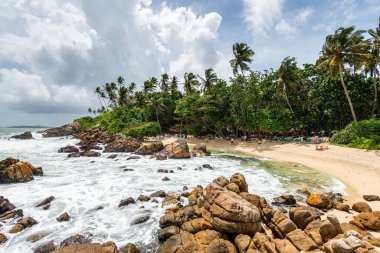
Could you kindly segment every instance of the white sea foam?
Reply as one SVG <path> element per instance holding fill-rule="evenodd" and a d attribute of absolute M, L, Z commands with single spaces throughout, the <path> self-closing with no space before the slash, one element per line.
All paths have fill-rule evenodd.
<path fill-rule="evenodd" d="M 33 133 L 34 140 L 10 140 L 6 138 L 0 139 L 0 160 L 10 156 L 26 161 L 43 168 L 45 175 L 27 183 L 0 185 L 0 195 L 6 197 L 18 208 L 23 210 L 25 217 L 30 216 L 37 220 L 38 224 L 17 234 L 8 234 L 9 229 L 14 225 L 16 221 L 9 221 L 0 228 L 0 233 L 4 233 L 9 239 L 5 244 L 0 246 L 0 252 L 32 252 L 39 245 L 52 240 L 58 245 L 63 239 L 76 234 L 92 233 L 94 242 L 114 241 L 119 247 L 131 242 L 135 243 L 146 252 L 154 252 L 157 244 L 156 233 L 158 229 L 158 221 L 164 210 L 160 205 L 150 202 L 139 203 L 120 208 L 117 207 L 120 200 L 129 197 L 137 198 L 140 194 L 149 195 L 158 190 L 172 191 L 180 193 L 185 185 L 190 189 L 198 185 L 204 186 L 219 176 L 229 176 L 236 172 L 243 173 L 246 177 L 250 192 L 258 194 L 270 199 L 284 193 L 297 194 L 294 187 L 288 187 L 288 183 L 292 181 L 292 177 L 269 170 L 257 160 L 246 157 L 219 155 L 203 158 L 157 161 L 144 156 L 137 160 L 125 160 L 131 154 L 125 153 L 118 154 L 117 159 L 107 159 L 108 153 L 96 158 L 80 158 L 66 159 L 67 154 L 60 154 L 56 151 L 61 147 L 76 144 L 78 140 L 70 138 L 44 138 L 40 135 Z M 322 181 L 317 183 L 323 189 L 327 190 L 342 191 L 343 186 L 338 180 Z M 49 210 L 43 210 L 34 206 L 39 202 L 51 195 L 56 196 Z M 137 225 L 130 224 L 133 219 L 150 211 L 151 217 L 147 222 Z M 26 237 L 37 233 L 49 233 L 46 237 L 35 243 L 27 242 Z M 72 218 L 69 222 L 57 222 L 55 218 L 64 212 L 68 212 Z M 174 173 L 166 174 L 156 173 L 159 168 L 173 170 Z M 203 164 L 210 164 L 214 169 L 194 170 Z M 123 166 L 135 170 L 123 172 Z M 169 176 L 170 181 L 161 181 L 164 176 Z M 93 210 L 99 205 L 104 206 L 102 210 Z M 300 177 L 308 177 L 307 173 L 299 173 Z M 322 179 L 327 177 L 321 174 Z M 179 165 L 183 170 L 178 170 Z"/>

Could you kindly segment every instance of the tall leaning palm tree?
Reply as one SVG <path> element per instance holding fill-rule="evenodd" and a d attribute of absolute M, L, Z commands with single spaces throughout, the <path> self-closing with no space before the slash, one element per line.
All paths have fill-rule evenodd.
<path fill-rule="evenodd" d="M 197 79 L 196 75 L 195 75 L 191 72 L 189 73 L 185 73 L 184 78 L 184 90 L 186 95 L 188 95 L 192 94 L 196 91 L 196 87 L 199 85 L 199 81 Z"/>
<path fill-rule="evenodd" d="M 371 115 L 373 118 L 375 110 L 375 109 L 377 105 L 377 78 L 379 73 L 377 69 L 380 61 L 380 17 L 379 19 L 379 24 L 376 30 L 371 29 L 367 32 L 371 35 L 371 50 L 369 58 L 369 64 L 373 72 L 373 76 L 374 84 L 373 82 L 374 88 L 374 99 L 372 107 Z"/>
<path fill-rule="evenodd" d="M 238 69 L 240 69 L 242 75 L 244 76 L 244 71 L 248 71 L 249 69 L 248 63 L 251 63 L 254 55 L 255 54 L 253 50 L 245 43 L 236 43 L 233 45 L 233 49 L 234 59 L 230 60 L 230 63 L 233 70 L 234 75 L 238 75 Z"/>
<path fill-rule="evenodd" d="M 289 101 L 287 92 L 289 89 L 293 91 L 297 90 L 297 86 L 299 79 L 297 63 L 294 57 L 290 58 L 288 55 L 282 62 L 280 67 L 278 71 L 279 77 L 277 81 L 278 84 L 283 90 L 285 98 L 290 110 L 293 112 L 293 110 Z"/>
<path fill-rule="evenodd" d="M 198 75 L 197 75 L 199 79 L 201 79 L 203 87 L 203 92 L 209 91 L 213 84 L 215 84 L 217 80 L 218 80 L 217 75 L 212 68 L 209 68 L 205 70 L 205 76 L 204 78 Z"/>
<path fill-rule="evenodd" d="M 359 59 L 362 59 L 366 49 L 368 47 L 368 43 L 364 41 L 363 32 L 364 31 L 356 30 L 354 26 L 352 26 L 347 28 L 341 27 L 335 31 L 335 33 L 327 36 L 321 52 L 321 56 L 319 58 L 316 63 L 317 67 L 329 69 L 334 77 L 339 73 L 340 78 L 343 89 L 351 111 L 352 116 L 355 122 L 357 118 L 353 105 L 343 78 L 345 70 L 345 65 L 348 64 L 354 66 L 359 66 L 360 64 Z"/>

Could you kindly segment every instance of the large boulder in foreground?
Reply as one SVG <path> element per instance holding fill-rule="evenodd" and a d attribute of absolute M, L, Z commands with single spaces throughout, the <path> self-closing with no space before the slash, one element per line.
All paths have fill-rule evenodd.
<path fill-rule="evenodd" d="M 190 155 L 189 148 L 186 141 L 179 139 L 181 140 L 176 140 L 175 142 L 165 145 L 163 149 L 159 152 L 155 153 L 153 157 L 155 157 L 157 160 L 168 159 L 166 158 L 173 159 L 190 158 L 191 156 Z"/>
<path fill-rule="evenodd" d="M 156 141 L 148 144 L 146 144 L 138 148 L 135 153 L 141 155 L 152 155 L 157 152 L 161 151 L 164 147 L 162 142 L 160 141 Z"/>
<path fill-rule="evenodd" d="M 79 133 L 81 129 L 81 125 L 77 122 L 74 122 L 69 124 L 54 128 L 47 129 L 39 132 L 37 133 L 41 133 L 43 136 L 44 137 L 57 137 L 68 136 L 73 135 Z"/>
<path fill-rule="evenodd" d="M 38 168 L 32 166 L 30 163 L 21 161 L 10 157 L 0 162 L 0 184 L 11 183 L 23 182 L 27 182 L 33 180 L 33 176 L 42 176 L 43 174 L 42 168 L 38 167 Z"/>
<path fill-rule="evenodd" d="M 32 134 L 29 130 L 28 132 L 25 132 L 21 134 L 13 136 L 11 138 L 23 140 L 28 139 L 33 139 Z"/>
<path fill-rule="evenodd" d="M 104 150 L 104 152 L 133 152 L 137 150 L 141 145 L 141 142 L 138 141 L 132 138 L 127 138 L 123 136 L 120 136 L 108 144 L 107 145 Z"/>

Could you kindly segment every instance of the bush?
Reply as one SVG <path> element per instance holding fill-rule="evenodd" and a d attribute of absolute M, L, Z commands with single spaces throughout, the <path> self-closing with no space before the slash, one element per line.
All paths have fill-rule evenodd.
<path fill-rule="evenodd" d="M 350 147 L 364 149 L 380 149 L 380 135 L 370 135 L 368 138 L 364 137 L 360 137 L 354 140 L 347 145 Z"/>
<path fill-rule="evenodd" d="M 85 117 L 83 117 L 75 120 L 75 122 L 78 122 L 81 126 L 81 130 L 84 131 L 82 130 L 87 130 L 93 127 L 94 125 L 94 120 L 95 122 L 94 118 L 93 118 L 89 116 Z"/>
<path fill-rule="evenodd" d="M 148 136 L 156 136 L 160 134 L 161 133 L 161 129 L 160 125 L 156 122 L 149 122 L 138 126 L 127 129 L 126 128 L 123 132 L 124 135 L 135 137 L 138 138 L 142 138 Z"/>
<path fill-rule="evenodd" d="M 334 134 L 330 140 L 332 143 L 341 144 L 348 144 L 359 138 L 364 138 L 357 142 L 364 141 L 364 139 L 370 139 L 375 135 L 380 135 L 380 120 L 376 120 L 372 119 L 373 120 L 366 120 L 353 122 L 348 125 L 342 130 Z"/>

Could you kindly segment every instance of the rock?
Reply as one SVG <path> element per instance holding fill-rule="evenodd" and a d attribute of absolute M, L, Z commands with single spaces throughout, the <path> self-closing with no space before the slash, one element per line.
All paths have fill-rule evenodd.
<path fill-rule="evenodd" d="M 44 175 L 43 171 L 41 167 L 33 167 L 32 170 L 34 176 L 42 176 Z"/>
<path fill-rule="evenodd" d="M 119 137 L 112 142 L 106 145 L 104 152 L 133 152 L 137 150 L 141 145 L 141 143 L 136 140 L 132 138 Z"/>
<path fill-rule="evenodd" d="M 131 225 L 134 225 L 143 223 L 149 220 L 151 216 L 148 212 L 147 214 L 140 215 L 139 217 L 135 218 L 131 221 Z"/>
<path fill-rule="evenodd" d="M 380 231 L 380 211 L 376 211 L 374 212 L 363 212 L 354 217 L 354 221 L 355 221 L 361 224 L 366 228 L 371 229 L 376 231 Z"/>
<path fill-rule="evenodd" d="M 0 215 L 4 214 L 5 213 L 14 209 L 15 209 L 15 207 L 12 203 L 11 204 L 9 200 L 2 196 L 0 196 Z"/>
<path fill-rule="evenodd" d="M 242 174 L 238 173 L 236 173 L 232 175 L 230 179 L 230 182 L 235 183 L 237 185 L 238 185 L 240 192 L 248 192 L 248 184 L 246 182 L 245 178 Z"/>
<path fill-rule="evenodd" d="M 117 154 L 114 154 L 107 157 L 109 159 L 113 159 L 117 157 Z"/>
<path fill-rule="evenodd" d="M 4 213 L 0 215 L 0 221 L 5 221 L 5 220 L 17 217 L 21 217 L 23 216 L 23 212 L 20 208 L 19 210 L 12 210 Z"/>
<path fill-rule="evenodd" d="M 78 245 L 83 244 L 91 242 L 90 241 L 89 237 L 92 235 L 88 234 L 84 235 L 76 234 L 78 235 L 71 236 L 67 238 L 60 243 L 60 246 L 61 248 L 72 245 Z M 63 252 L 65 252 L 64 250 Z"/>
<path fill-rule="evenodd" d="M 56 247 L 53 240 L 45 244 L 38 246 L 34 251 L 34 253 L 49 253 L 54 251 L 55 249 L 56 251 Z"/>
<path fill-rule="evenodd" d="M 157 173 L 169 173 L 169 170 L 165 169 L 159 169 L 158 168 Z"/>
<path fill-rule="evenodd" d="M 368 250 L 366 250 L 366 245 L 362 240 L 362 236 L 354 231 L 348 231 L 348 232 L 344 234 L 343 238 L 339 238 L 332 240 L 324 244 L 324 248 L 325 252 L 341 253 L 362 252 L 368 252 Z"/>
<path fill-rule="evenodd" d="M 184 223 L 190 220 L 190 216 L 191 217 L 196 214 L 195 213 L 195 209 L 194 208 L 190 206 L 186 206 L 186 207 L 178 209 L 179 210 L 170 210 L 170 209 L 165 212 L 165 215 L 160 218 L 159 223 L 160 228 L 164 228 L 170 226 L 175 226 L 180 227 Z"/>
<path fill-rule="evenodd" d="M 150 197 L 159 197 L 163 198 L 167 196 L 166 192 L 162 190 L 158 190 L 160 191 L 157 191 L 151 194 Z"/>
<path fill-rule="evenodd" d="M 25 132 L 21 134 L 13 136 L 11 138 L 24 140 L 27 139 L 33 139 L 32 134 L 29 130 L 28 132 Z"/>
<path fill-rule="evenodd" d="M 134 169 L 127 169 L 129 168 L 122 170 L 125 172 L 134 171 Z"/>
<path fill-rule="evenodd" d="M 338 232 L 336 228 L 330 221 L 326 220 L 322 222 L 320 227 L 319 230 L 320 235 L 323 242 L 326 242 L 335 237 L 340 233 L 342 233 L 342 231 Z M 340 229 L 340 225 L 338 221 L 339 227 Z"/>
<path fill-rule="evenodd" d="M 134 199 L 131 197 L 129 197 L 129 198 L 121 200 L 118 206 L 119 207 L 126 206 L 130 204 L 134 204 L 136 203 Z"/>
<path fill-rule="evenodd" d="M 295 246 L 289 241 L 285 239 L 275 239 L 274 242 L 276 248 L 279 253 L 299 253 L 299 252 Z"/>
<path fill-rule="evenodd" d="M 195 218 L 197 219 L 193 219 L 182 224 L 181 229 L 188 232 L 193 233 L 193 234 L 203 230 L 207 230 L 208 229 L 213 230 L 211 223 L 210 223 L 203 218 Z"/>
<path fill-rule="evenodd" d="M 175 204 L 180 200 L 180 196 L 174 193 L 169 193 L 164 199 L 162 202 L 162 207 L 170 205 Z"/>
<path fill-rule="evenodd" d="M 337 202 L 334 202 L 334 208 L 337 210 L 346 212 L 350 213 L 350 207 L 349 205 Z"/>
<path fill-rule="evenodd" d="M 274 198 L 274 202 L 272 204 L 276 205 L 280 205 L 293 206 L 297 204 L 296 200 L 293 195 L 289 194 L 284 194 L 278 197 Z"/>
<path fill-rule="evenodd" d="M 298 250 L 302 251 L 310 251 L 318 248 L 318 245 L 300 229 L 297 229 L 287 234 L 287 238 Z"/>
<path fill-rule="evenodd" d="M 163 180 L 161 181 L 169 181 L 171 180 L 167 177 L 165 177 L 161 179 Z"/>
<path fill-rule="evenodd" d="M 221 239 L 216 239 L 212 241 L 207 248 L 207 252 L 212 253 L 222 253 L 220 252 L 227 253 L 237 253 L 236 249 L 232 243 L 227 240 Z"/>
<path fill-rule="evenodd" d="M 154 157 L 158 160 L 160 160 L 165 157 L 172 159 L 190 158 L 190 154 L 188 146 L 186 141 L 184 140 L 178 140 L 174 142 L 166 145 L 165 145 L 163 149 L 159 152 L 156 153 L 152 156 Z"/>
<path fill-rule="evenodd" d="M 159 240 L 164 241 L 171 237 L 172 236 L 180 233 L 180 229 L 176 226 L 168 226 L 170 227 L 166 227 L 159 230 L 158 235 Z"/>
<path fill-rule="evenodd" d="M 31 242 L 36 242 L 40 240 L 48 235 L 47 233 L 35 233 L 37 234 L 33 234 L 27 237 L 26 241 Z"/>
<path fill-rule="evenodd" d="M 140 195 L 137 200 L 143 202 L 149 201 L 151 198 L 147 196 L 143 195 Z"/>
<path fill-rule="evenodd" d="M 322 194 L 311 194 L 307 199 L 306 201 L 309 206 L 310 204 L 310 206 L 322 209 L 331 209 L 333 206 L 332 202 L 326 195 Z"/>
<path fill-rule="evenodd" d="M 363 195 L 363 198 L 367 201 L 371 202 L 372 201 L 380 201 L 380 197 L 377 195 Z"/>
<path fill-rule="evenodd" d="M 52 128 L 38 132 L 39 134 L 40 132 L 43 136 L 44 137 L 59 137 L 73 135 L 79 133 L 81 129 L 81 125 L 77 122 L 73 122 L 75 123 L 68 124 L 60 127 Z"/>
<path fill-rule="evenodd" d="M 58 153 L 75 153 L 80 151 L 77 147 L 70 145 L 68 145 L 68 146 L 60 148 L 58 151 Z"/>
<path fill-rule="evenodd" d="M 282 211 L 277 210 L 273 210 L 272 215 L 273 215 L 271 219 L 270 218 L 269 227 L 271 228 L 275 235 L 282 239 L 286 237 L 287 234 L 297 229 L 297 227 L 293 221 L 288 218 Z"/>
<path fill-rule="evenodd" d="M 89 150 L 84 152 L 83 152 L 81 156 L 88 157 L 98 157 L 102 155 L 99 153 L 99 152 L 91 150 Z"/>
<path fill-rule="evenodd" d="M 164 147 L 162 142 L 160 141 L 155 141 L 157 142 L 148 143 L 150 144 L 143 145 L 136 150 L 135 153 L 139 155 L 152 155 L 157 152 L 161 151 Z"/>
<path fill-rule="evenodd" d="M 261 229 L 260 220 L 260 213 L 257 207 L 245 200 L 236 193 L 226 190 L 214 183 L 207 185 L 203 193 L 204 198 L 207 203 L 202 211 L 202 217 L 212 224 L 215 229 L 220 232 L 224 232 L 234 234 L 253 234 Z M 246 181 L 239 177 L 239 182 L 235 178 L 235 182 L 242 183 Z"/>
<path fill-rule="evenodd" d="M 4 234 L 0 233 L 0 245 L 4 243 L 8 240 L 7 238 Z"/>
<path fill-rule="evenodd" d="M 320 233 L 320 229 L 323 222 L 319 220 L 315 220 L 311 222 L 310 222 L 304 230 L 304 231 L 317 245 L 322 246 L 324 242 Z"/>
<path fill-rule="evenodd" d="M 17 233 L 25 229 L 26 228 L 31 227 L 39 223 L 31 217 L 26 217 L 26 218 L 19 219 L 16 225 L 12 227 L 9 233 Z"/>
<path fill-rule="evenodd" d="M 130 243 L 129 243 L 118 250 L 120 251 L 118 252 L 123 253 L 140 253 L 140 252 L 137 247 L 134 244 Z"/>
<path fill-rule="evenodd" d="M 365 202 L 356 202 L 358 203 L 354 203 L 352 207 L 353 210 L 359 213 L 366 212 L 372 212 L 372 210 L 370 206 Z"/>
<path fill-rule="evenodd" d="M 229 180 L 225 177 L 223 176 L 218 177 L 217 179 L 213 180 L 213 183 L 215 183 L 220 186 L 223 187 L 227 185 L 228 183 L 229 185 Z"/>
<path fill-rule="evenodd" d="M 68 221 L 70 220 L 70 215 L 66 212 L 62 214 L 57 218 L 55 219 L 59 222 Z"/>
<path fill-rule="evenodd" d="M 74 158 L 81 157 L 83 153 L 81 152 L 74 152 L 76 153 L 71 153 L 67 156 L 70 158 Z"/>
<path fill-rule="evenodd" d="M 303 229 L 305 229 L 308 224 L 314 220 L 319 220 L 321 215 L 317 209 L 307 206 L 301 206 L 299 207 L 294 207 L 289 210 L 289 216 L 292 221 L 296 224 L 298 228 Z"/>
<path fill-rule="evenodd" d="M 241 234 L 240 234 L 235 237 L 235 245 L 237 246 L 238 252 L 242 253 L 251 252 L 254 250 L 257 250 L 256 246 L 255 246 L 253 241 L 252 241 L 250 236 Z"/>
<path fill-rule="evenodd" d="M 50 196 L 48 197 L 41 202 L 36 205 L 36 207 L 45 206 L 46 204 L 50 204 L 55 198 L 54 196 Z"/>
<path fill-rule="evenodd" d="M 211 152 L 207 151 L 206 144 L 202 143 L 195 145 L 192 150 L 192 152 L 191 150 L 192 156 L 197 157 L 201 157 L 210 156 L 211 154 Z"/>
<path fill-rule="evenodd" d="M 129 160 L 134 160 L 139 159 L 142 157 L 138 156 L 130 156 L 126 159 Z"/>
<path fill-rule="evenodd" d="M 63 247 L 60 249 L 54 251 L 54 253 L 118 253 L 116 245 L 112 242 L 108 242 L 103 244 L 95 243 L 87 243 L 72 245 Z"/>
<path fill-rule="evenodd" d="M 27 182 L 33 180 L 33 175 L 41 175 L 42 171 L 42 169 L 33 167 L 30 163 L 21 161 L 10 157 L 0 162 L 0 184 L 10 183 Z"/>
<path fill-rule="evenodd" d="M 209 164 L 203 164 L 202 167 L 210 170 L 214 170 L 214 168 Z"/>
<path fill-rule="evenodd" d="M 237 193 L 240 193 L 240 190 L 238 185 L 234 183 L 229 183 L 229 184 L 225 186 L 227 190 Z"/>

